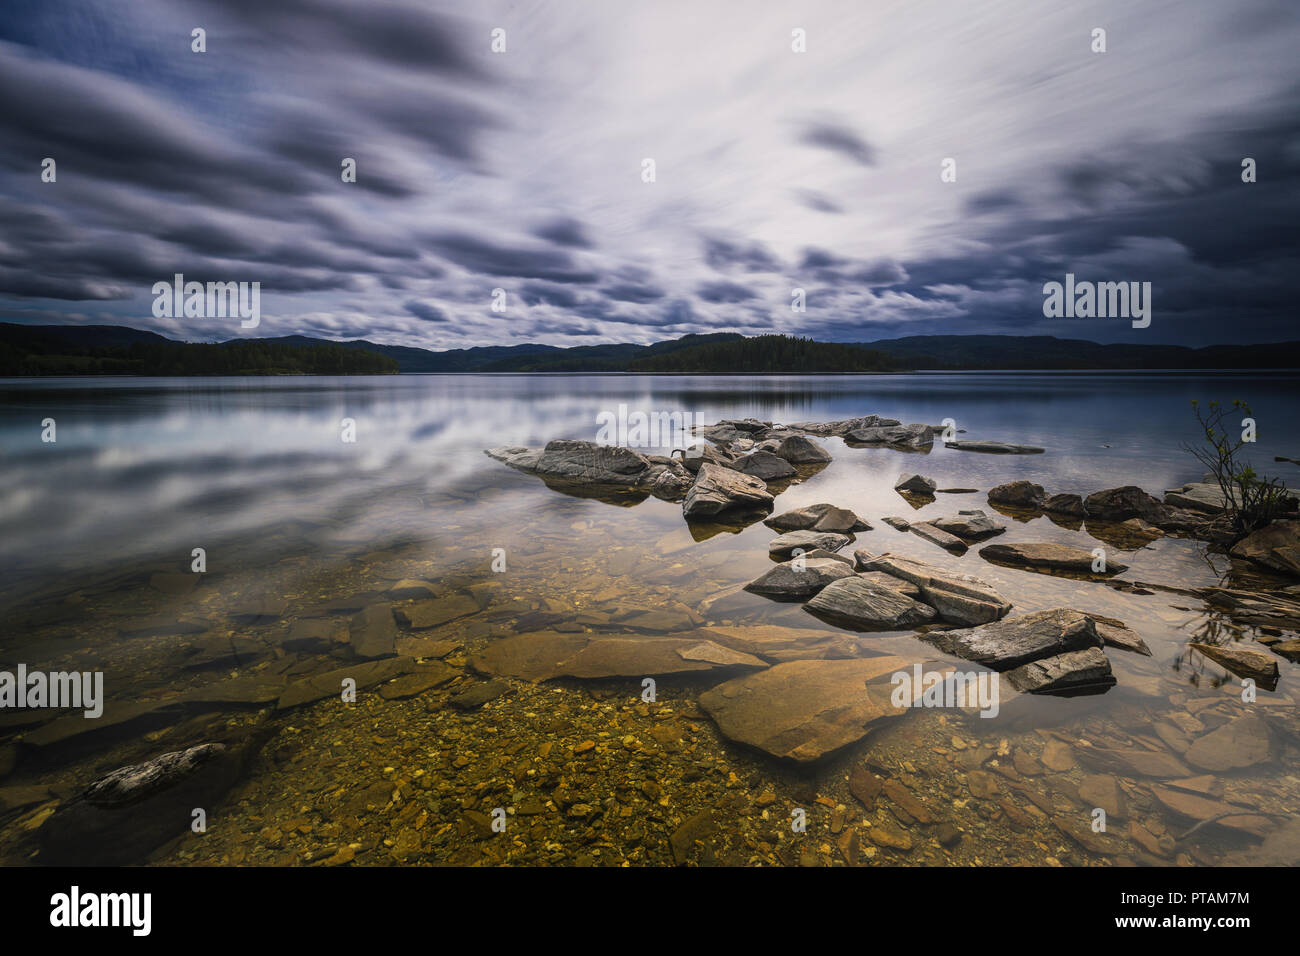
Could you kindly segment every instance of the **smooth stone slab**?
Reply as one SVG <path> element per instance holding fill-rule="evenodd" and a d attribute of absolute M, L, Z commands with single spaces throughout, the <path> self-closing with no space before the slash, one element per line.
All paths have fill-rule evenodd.
<path fill-rule="evenodd" d="M 781 563 L 746 585 L 744 589 L 749 592 L 786 600 L 795 600 L 811 597 L 833 581 L 855 575 L 852 566 L 840 560 L 804 558 Z"/>
<path fill-rule="evenodd" d="M 979 550 L 980 556 L 992 562 L 1038 569 L 1043 569 L 1085 574 L 1099 574 L 1112 575 L 1126 571 L 1129 565 L 1107 557 L 1105 572 L 1093 572 L 1092 568 L 1094 560 L 1092 553 L 1081 549 L 1049 542 L 1022 542 L 1018 543 L 987 545 Z"/>
<path fill-rule="evenodd" d="M 812 763 L 864 738 L 878 721 L 907 711 L 890 707 L 888 676 L 911 666 L 904 657 L 875 657 L 840 661 L 794 661 L 720 684 L 700 695 L 700 704 L 727 739 L 758 748 L 776 757 L 803 764 Z M 877 682 L 877 694 L 868 693 L 868 682 Z"/>
<path fill-rule="evenodd" d="M 956 450 L 1000 454 L 1011 454 L 1020 455 L 1045 453 L 1045 449 L 1041 447 L 992 441 L 958 440 L 945 442 L 945 447 Z"/>
<path fill-rule="evenodd" d="M 779 556 L 787 556 L 797 549 L 801 549 L 806 553 L 814 549 L 820 549 L 832 552 L 838 551 L 853 540 L 847 535 L 833 532 L 793 531 L 782 535 L 770 541 L 768 547 L 769 554 Z"/>
<path fill-rule="evenodd" d="M 1108 658 L 1101 649 L 1093 647 L 1036 660 L 1007 671 L 1004 676 L 1014 689 L 1026 693 L 1060 693 L 1090 687 L 1108 686 L 1116 684 Z"/>

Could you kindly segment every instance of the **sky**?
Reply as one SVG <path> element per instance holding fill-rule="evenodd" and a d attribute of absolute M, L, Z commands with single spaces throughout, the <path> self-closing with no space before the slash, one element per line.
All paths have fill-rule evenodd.
<path fill-rule="evenodd" d="M 647 343 L 699 332 L 790 333 L 841 343 L 928 334 L 1053 335 L 1104 342 L 1207 344 L 1295 340 L 1300 283 L 1300 8 L 1287 0 L 1127 0 L 1061 3 L 1049 0 L 523 2 L 414 0 L 6 0 L 0 10 L 0 321 L 126 325 L 193 342 L 297 334 L 444 349 L 487 345 Z M 154 318 L 152 287 L 179 272 L 189 281 L 260 282 L 261 324 L 249 330 L 230 318 Z M 1138 329 L 1125 318 L 1045 318 L 1043 286 L 1070 273 L 1087 282 L 1151 282 L 1151 325 Z M 1256 182 L 1243 182 L 1242 159 L 1254 159 Z M 43 159 L 55 159 L 55 182 L 42 181 Z M 356 160 L 356 182 L 341 176 L 343 159 Z M 194 29 L 205 30 L 205 53 L 192 50 Z"/>

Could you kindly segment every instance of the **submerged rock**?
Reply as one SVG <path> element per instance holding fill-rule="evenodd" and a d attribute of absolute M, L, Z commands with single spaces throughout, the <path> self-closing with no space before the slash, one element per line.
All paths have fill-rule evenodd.
<path fill-rule="evenodd" d="M 894 588 L 886 587 L 855 575 L 832 582 L 804 606 L 805 610 L 829 622 L 856 630 L 903 630 L 928 622 L 937 615 L 934 609 L 908 597 Z"/>
<path fill-rule="evenodd" d="M 1192 642 L 1188 646 L 1221 666 L 1238 677 L 1248 678 L 1267 683 L 1275 683 L 1279 675 L 1277 659 L 1268 652 L 1234 644 L 1214 645 Z"/>
<path fill-rule="evenodd" d="M 888 675 L 911 667 L 907 659 L 896 657 L 874 657 L 851 660 L 825 661 L 796 661 L 780 664 L 759 673 L 733 679 L 702 693 L 700 703 L 726 738 L 760 749 L 776 757 L 802 763 L 814 762 L 864 738 L 878 720 L 906 712 L 890 706 Z"/>
<path fill-rule="evenodd" d="M 686 493 L 682 511 L 687 519 L 708 517 L 732 510 L 770 510 L 774 500 L 761 479 L 739 473 L 730 469 L 705 462 L 701 465 L 694 482 Z"/>
<path fill-rule="evenodd" d="M 957 440 L 945 442 L 945 447 L 957 450 L 998 454 L 1014 454 L 1019 455 L 1044 453 L 1045 449 L 1041 447 L 990 441 Z"/>
<path fill-rule="evenodd" d="M 731 668 L 759 669 L 768 666 L 761 659 L 710 641 L 693 638 L 660 638 L 578 633 L 536 632 L 492 640 L 470 656 L 470 665 L 476 672 L 490 676 L 511 677 L 536 682 L 562 677 L 589 679 L 654 676 Z"/>
<path fill-rule="evenodd" d="M 1093 572 L 1094 557 L 1092 553 L 1078 548 L 1048 542 L 1018 542 L 1020 543 L 988 545 L 980 549 L 979 555 L 992 562 L 1024 567 L 1084 574 L 1118 574 L 1128 569 L 1127 564 L 1107 558 L 1104 571 Z"/>
<path fill-rule="evenodd" d="M 227 791 L 239 778 L 247 761 L 260 745 L 260 739 L 250 738 L 234 746 L 212 743 L 161 755 L 151 760 L 119 769 L 91 783 L 79 796 L 58 808 L 39 830 L 40 862 L 45 865 L 74 866 L 120 866 L 143 862 L 154 849 L 190 830 L 194 808 L 203 808 L 210 816 L 218 809 Z"/>

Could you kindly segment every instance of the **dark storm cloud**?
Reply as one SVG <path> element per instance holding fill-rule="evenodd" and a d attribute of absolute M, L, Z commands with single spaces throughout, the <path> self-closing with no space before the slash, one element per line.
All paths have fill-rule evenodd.
<path fill-rule="evenodd" d="M 781 261 L 759 242 L 741 242 L 715 237 L 705 237 L 704 242 L 705 261 L 712 268 L 725 271 L 738 266 L 748 272 L 776 272 L 782 269 Z"/>
<path fill-rule="evenodd" d="M 439 308 L 431 304 L 415 300 L 405 302 L 404 308 L 411 314 L 424 321 L 438 323 L 449 321 L 447 315 Z"/>
<path fill-rule="evenodd" d="M 885 259 L 866 261 L 848 259 L 818 247 L 808 247 L 804 251 L 800 265 L 801 275 L 807 275 L 818 281 L 834 284 L 857 285 L 890 285 L 905 281 L 909 276 L 899 263 Z"/>
<path fill-rule="evenodd" d="M 468 270 L 494 276 L 512 276 L 542 279 L 564 283 L 590 283 L 598 280 L 595 273 L 577 268 L 569 254 L 560 250 L 545 248 L 540 249 L 501 245 L 464 233 L 447 233 L 428 237 L 425 244 L 444 258 Z"/>
<path fill-rule="evenodd" d="M 533 231 L 533 235 L 557 244 L 577 248 L 591 248 L 592 244 L 587 237 L 582 223 L 574 219 L 566 217 L 559 217 L 539 227 Z"/>
<path fill-rule="evenodd" d="M 454 77 L 482 79 L 485 74 L 466 52 L 476 47 L 467 27 L 445 16 L 431 12 L 421 6 L 386 2 L 371 2 L 361 5 L 344 0 L 224 0 L 200 4 L 230 26 L 240 42 L 255 42 L 277 50 L 328 49 L 343 57 L 354 55 L 403 66 L 416 71 L 438 73 Z"/>
<path fill-rule="evenodd" d="M 697 294 L 701 299 L 713 303 L 733 303 L 745 301 L 756 297 L 755 293 L 746 286 L 731 281 L 719 280 L 701 284 L 697 289 Z"/>
<path fill-rule="evenodd" d="M 827 122 L 820 122 L 807 125 L 801 132 L 800 139 L 803 143 L 837 153 L 860 165 L 869 167 L 876 165 L 876 152 L 871 145 L 847 127 Z"/>
<path fill-rule="evenodd" d="M 664 297 L 666 293 L 663 289 L 652 285 L 627 282 L 604 287 L 600 291 L 608 298 L 619 301 L 645 304 L 656 301 Z"/>
<path fill-rule="evenodd" d="M 528 305 L 533 306 L 545 304 L 570 309 L 577 309 L 582 303 L 584 298 L 572 289 L 561 285 L 549 285 L 544 283 L 532 282 L 524 285 L 519 294 L 521 299 Z"/>
<path fill-rule="evenodd" d="M 700 36 L 675 37 L 738 91 L 706 100 L 686 57 L 672 60 L 683 82 L 649 91 L 642 78 L 664 68 L 672 17 L 653 9 L 560 9 L 530 20 L 506 0 L 459 6 L 451 0 L 174 0 L 18 2 L 0 6 L 0 297 L 11 315 L 42 299 L 51 321 L 147 316 L 149 285 L 178 271 L 195 280 L 259 280 L 283 331 L 455 345 L 569 336 L 642 341 L 686 331 L 772 327 L 849 342 L 892 334 L 987 332 L 1197 342 L 1293 338 L 1300 255 L 1300 86 L 1294 54 L 1300 23 L 1268 2 L 1187 2 L 1186 31 L 1167 31 L 1162 11 L 1126 12 L 1124 54 L 1092 59 L 1085 76 L 1039 55 L 1060 41 L 1053 18 L 1018 18 L 1013 0 L 987 0 L 996 17 L 971 17 L 919 0 L 902 12 L 835 9 L 846 38 L 915 22 L 928 32 L 907 55 L 881 65 L 853 44 L 819 62 L 794 86 L 749 39 L 708 30 L 728 17 L 721 4 L 699 6 Z M 1144 332 L 1044 319 L 1041 285 L 1064 275 L 1154 283 L 1154 326 Z M 625 148 L 657 128 L 673 175 L 628 197 Z M 776 277 L 808 289 L 807 315 L 766 307 Z M 570 43 L 578 23 L 621 55 L 604 62 Z M 503 317 L 485 310 L 486 290 L 500 285 L 526 306 Z M 812 90 L 828 111 L 791 123 L 754 122 L 759 99 L 778 117 L 803 117 Z M 941 186 L 931 164 L 950 152 L 963 157 L 962 181 Z M 473 304 L 471 324 L 452 323 L 437 303 Z M 187 35 L 194 24 L 208 28 L 208 54 L 191 54 Z M 510 27 L 510 53 L 489 53 L 489 30 Z M 57 158 L 58 184 L 39 182 L 42 157 Z M 1241 157 L 1258 160 L 1259 182 L 1241 183 Z M 589 97 L 593 69 L 619 96 Z M 341 158 L 357 159 L 357 183 L 340 181 Z M 908 70 L 938 49 L 946 55 L 939 69 Z M 879 191 L 862 192 L 862 169 L 878 169 Z M 784 15 L 756 9 L 768 29 Z"/>

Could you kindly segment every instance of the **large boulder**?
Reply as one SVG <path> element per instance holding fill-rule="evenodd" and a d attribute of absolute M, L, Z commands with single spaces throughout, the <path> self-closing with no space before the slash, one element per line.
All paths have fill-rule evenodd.
<path fill-rule="evenodd" d="M 1058 514 L 1066 517 L 1083 518 L 1086 514 L 1082 497 L 1076 494 L 1064 493 L 1050 495 L 1042 505 L 1042 510 L 1051 514 Z"/>
<path fill-rule="evenodd" d="M 988 545 L 980 549 L 979 554 L 991 562 L 1042 570 L 1086 574 L 1116 574 L 1127 570 L 1128 565 L 1107 557 L 1104 571 L 1093 572 L 1094 557 L 1091 552 L 1060 544 L 1041 542 L 1019 542 L 1017 543 Z"/>
<path fill-rule="evenodd" d="M 897 590 L 856 576 L 832 582 L 804 606 L 805 610 L 826 621 L 855 630 L 905 630 L 933 620 L 937 614 L 934 609 L 908 597 Z"/>
<path fill-rule="evenodd" d="M 831 558 L 811 559 L 788 561 L 777 565 L 756 579 L 745 585 L 744 590 L 781 600 L 801 600 L 816 594 L 826 586 L 839 579 L 854 576 L 852 566 L 844 561 Z"/>
<path fill-rule="evenodd" d="M 829 463 L 833 457 L 820 445 L 803 435 L 794 434 L 783 438 L 772 450 L 773 454 L 795 465 L 803 465 Z"/>
<path fill-rule="evenodd" d="M 937 488 L 937 482 L 930 478 L 917 474 L 904 474 L 896 481 L 894 489 L 901 493 L 923 496 L 932 496 Z"/>
<path fill-rule="evenodd" d="M 1234 557 L 1246 560 L 1287 575 L 1300 575 L 1300 519 L 1273 520 L 1268 526 L 1252 533 L 1234 545 L 1229 553 Z"/>
<path fill-rule="evenodd" d="M 946 653 L 1001 671 L 1009 670 L 1036 661 L 1073 651 L 1103 647 L 1103 642 L 1090 616 L 1067 608 L 1036 612 L 967 629 L 926 633 L 923 639 Z"/>
<path fill-rule="evenodd" d="M 800 660 L 776 665 L 764 671 L 728 681 L 702 693 L 698 701 L 727 739 L 763 750 L 772 756 L 804 764 L 812 763 L 861 740 L 883 718 L 900 715 L 906 711 L 891 707 L 889 676 L 911 667 L 906 658 L 884 656 L 844 660 Z"/>
<path fill-rule="evenodd" d="M 1167 510 L 1161 502 L 1136 486 L 1125 486 L 1092 493 L 1083 501 L 1087 517 L 1102 521 L 1118 522 L 1137 517 L 1149 522 L 1158 522 L 1166 516 Z"/>
<path fill-rule="evenodd" d="M 768 481 L 792 477 L 797 474 L 795 467 L 788 461 L 767 451 L 757 450 L 728 462 L 728 466 L 742 473 Z"/>
<path fill-rule="evenodd" d="M 1042 509 L 1047 497 L 1042 486 L 1025 480 L 1018 480 L 996 486 L 988 492 L 988 500 L 991 504 L 1030 510 Z"/>
<path fill-rule="evenodd" d="M 730 510 L 770 510 L 774 500 L 762 479 L 742 474 L 731 469 L 705 462 L 700 466 L 694 482 L 686 493 L 683 503 L 683 512 L 686 518 L 706 518 Z"/>

